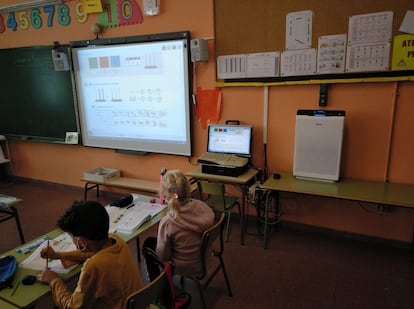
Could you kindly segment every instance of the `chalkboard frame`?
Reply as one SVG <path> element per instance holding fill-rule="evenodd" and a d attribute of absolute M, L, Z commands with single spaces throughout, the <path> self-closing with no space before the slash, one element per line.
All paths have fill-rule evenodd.
<path fill-rule="evenodd" d="M 53 63 L 52 52 L 52 46 L 33 46 L 8 49 L 0 49 L 0 64 L 1 68 L 0 79 L 0 133 L 10 139 L 17 140 L 26 140 L 50 143 L 65 143 L 66 132 L 80 132 L 77 112 L 76 99 L 74 95 L 72 71 L 56 71 Z M 70 62 L 68 46 L 62 46 Z"/>

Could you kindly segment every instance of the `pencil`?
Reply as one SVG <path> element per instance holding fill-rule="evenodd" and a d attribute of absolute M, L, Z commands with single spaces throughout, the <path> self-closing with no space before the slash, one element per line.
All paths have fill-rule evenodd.
<path fill-rule="evenodd" d="M 49 259 L 48 256 L 49 244 L 49 240 L 47 241 L 47 245 L 46 260 L 46 269 L 48 269 L 48 263 Z"/>
<path fill-rule="evenodd" d="M 17 282 L 16 283 L 12 290 L 10 294 L 10 296 L 13 296 L 15 293 L 20 284 L 21 281 L 20 280 Z"/>

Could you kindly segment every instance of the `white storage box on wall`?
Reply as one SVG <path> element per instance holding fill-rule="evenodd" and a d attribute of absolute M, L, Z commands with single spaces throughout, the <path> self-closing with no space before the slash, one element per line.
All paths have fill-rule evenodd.
<path fill-rule="evenodd" d="M 331 110 L 298 110 L 296 117 L 294 160 L 293 175 L 297 177 L 326 181 L 338 181 L 340 177 L 340 169 L 342 146 L 344 126 L 345 111 Z"/>

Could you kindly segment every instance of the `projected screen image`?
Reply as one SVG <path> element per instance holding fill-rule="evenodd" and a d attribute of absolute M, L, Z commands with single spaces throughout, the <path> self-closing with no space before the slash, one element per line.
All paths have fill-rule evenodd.
<path fill-rule="evenodd" d="M 91 45 L 72 48 L 72 55 L 73 59 L 83 144 L 87 146 L 191 156 L 190 94 L 189 47 L 189 35 L 181 38 L 169 38 L 167 34 L 168 39 L 133 42 L 129 41 L 125 44 Z"/>

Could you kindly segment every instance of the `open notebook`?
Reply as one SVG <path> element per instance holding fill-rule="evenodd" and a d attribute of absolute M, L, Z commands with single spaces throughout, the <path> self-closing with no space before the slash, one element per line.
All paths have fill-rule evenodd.
<path fill-rule="evenodd" d="M 247 165 L 251 156 L 252 138 L 252 126 L 244 125 L 227 125 L 210 124 L 208 127 L 208 133 L 207 152 L 198 158 L 198 163 L 224 165 L 238 167 L 242 167 Z"/>
<path fill-rule="evenodd" d="M 135 197 L 134 200 L 130 206 L 122 208 L 117 207 L 108 205 L 105 207 L 109 215 L 110 219 L 110 226 L 109 233 L 116 233 L 131 234 L 143 224 L 162 211 L 168 205 L 146 202 L 136 200 L 139 199 Z"/>
<path fill-rule="evenodd" d="M 29 269 L 41 271 L 45 269 L 46 265 L 46 260 L 40 256 L 40 251 L 48 245 L 52 247 L 55 251 L 59 251 L 63 252 L 68 251 L 73 251 L 77 249 L 71 238 L 69 234 L 65 232 L 55 238 L 50 240 L 47 238 L 38 239 L 42 242 L 35 246 L 31 249 L 35 249 L 33 253 L 29 255 L 26 259 L 19 264 L 19 267 L 25 269 Z M 57 259 L 53 260 L 49 260 L 47 266 L 51 270 L 57 273 L 65 274 L 70 272 L 77 264 L 72 261 Z"/>

